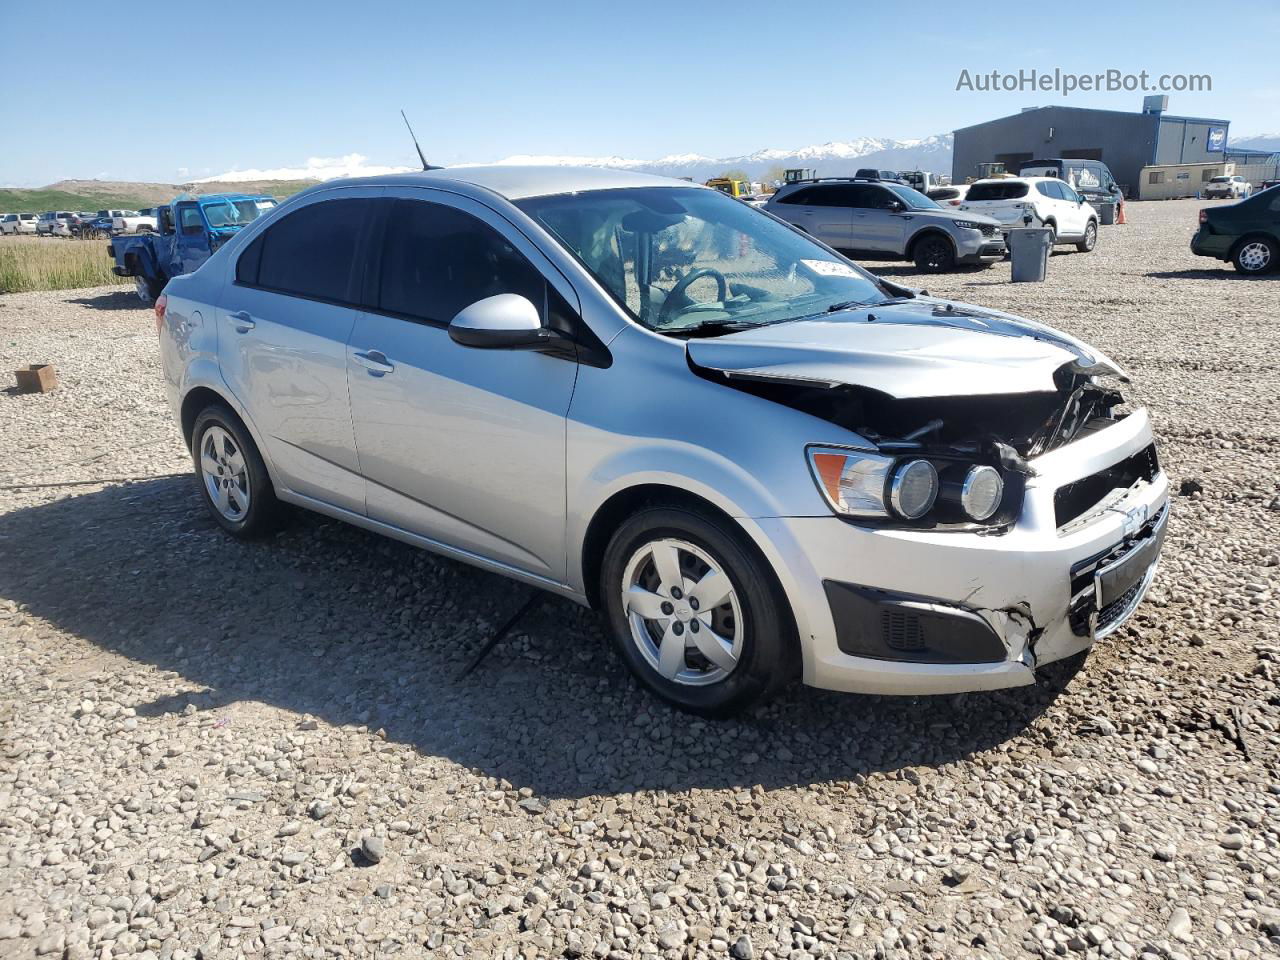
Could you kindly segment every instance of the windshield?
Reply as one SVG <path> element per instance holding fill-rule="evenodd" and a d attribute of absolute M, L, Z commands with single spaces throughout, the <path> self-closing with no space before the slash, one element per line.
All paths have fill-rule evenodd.
<path fill-rule="evenodd" d="M 253 221 L 264 212 L 276 206 L 274 201 L 246 199 L 224 200 L 211 202 L 204 205 L 205 215 L 211 227 L 243 226 Z"/>
<path fill-rule="evenodd" d="M 879 303 L 889 298 L 871 275 L 843 261 L 777 220 L 710 189 L 660 187 L 616 189 L 524 199 L 516 203 L 582 263 L 633 318 L 650 329 L 678 333 L 700 325 L 753 326 L 819 314 L 838 304 Z"/>
<path fill-rule="evenodd" d="M 1213 177 L 1210 182 L 1215 183 L 1225 183 L 1230 181 L 1230 178 L 1225 176 Z"/>

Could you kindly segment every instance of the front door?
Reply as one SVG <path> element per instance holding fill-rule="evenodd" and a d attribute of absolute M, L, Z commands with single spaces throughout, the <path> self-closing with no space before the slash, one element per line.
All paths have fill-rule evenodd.
<path fill-rule="evenodd" d="M 364 270 L 358 256 L 379 188 L 363 188 L 363 195 L 349 188 L 327 194 L 276 221 L 255 237 L 239 254 L 216 313 L 219 363 L 226 384 L 247 410 L 276 469 L 278 481 L 295 494 L 358 513 L 365 512 L 365 483 L 359 471 L 350 413 L 347 378 L 347 346 L 357 315 Z"/>
<path fill-rule="evenodd" d="M 176 234 L 174 250 L 174 262 L 165 268 L 170 276 L 190 273 L 200 266 L 211 254 L 211 250 L 208 230 L 198 204 L 193 202 L 183 202 L 176 205 Z"/>
<path fill-rule="evenodd" d="M 387 200 L 381 262 L 370 282 L 371 307 L 359 316 L 348 348 L 348 375 L 355 435 L 371 518 L 516 569 L 563 583 L 566 575 L 565 506 L 566 417 L 577 376 L 576 362 L 529 351 L 470 348 L 453 342 L 447 324 L 464 306 L 500 293 L 519 293 L 533 301 L 547 324 L 551 315 L 576 310 L 573 289 L 539 252 L 502 217 L 477 202 L 440 191 L 422 190 L 396 200 Z"/>
<path fill-rule="evenodd" d="M 873 184 L 855 184 L 842 188 L 848 191 L 853 209 L 853 231 L 857 249 L 885 253 L 901 254 L 904 248 L 904 238 L 905 222 L 893 208 L 896 198 L 887 188 Z"/>

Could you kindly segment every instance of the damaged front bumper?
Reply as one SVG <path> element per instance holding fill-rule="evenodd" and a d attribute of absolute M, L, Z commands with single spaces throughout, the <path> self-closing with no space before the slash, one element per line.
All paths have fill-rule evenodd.
<path fill-rule="evenodd" d="M 774 561 L 793 608 L 804 648 L 804 682 L 814 686 L 845 691 L 886 694 L 935 694 L 992 689 L 1033 683 L 1036 667 L 1073 655 L 1120 626 L 1141 601 L 1154 576 L 1168 510 L 1168 480 L 1155 461 L 1152 431 L 1146 411 L 1140 410 L 1110 426 L 1033 460 L 1018 521 L 1004 531 L 876 529 L 834 517 L 769 518 L 753 520 L 775 551 Z"/>

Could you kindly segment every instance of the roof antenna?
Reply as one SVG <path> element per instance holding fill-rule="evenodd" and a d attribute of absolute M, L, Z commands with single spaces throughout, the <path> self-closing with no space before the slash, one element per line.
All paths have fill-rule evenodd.
<path fill-rule="evenodd" d="M 440 167 L 435 167 L 429 164 L 426 159 L 403 109 L 400 110 L 401 114 L 412 138 L 419 157 L 421 161 L 423 170 L 427 171 L 435 169 L 443 169 Z"/>

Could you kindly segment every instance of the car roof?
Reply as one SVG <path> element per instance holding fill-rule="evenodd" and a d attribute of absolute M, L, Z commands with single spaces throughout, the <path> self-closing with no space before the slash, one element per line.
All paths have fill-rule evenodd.
<path fill-rule="evenodd" d="M 562 166 L 478 165 L 455 167 L 326 182 L 311 190 L 337 186 L 429 186 L 464 185 L 484 188 L 513 201 L 530 197 L 619 188 L 652 187 L 702 187 L 688 181 L 610 168 Z"/>

